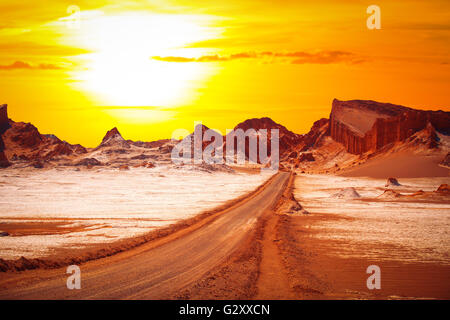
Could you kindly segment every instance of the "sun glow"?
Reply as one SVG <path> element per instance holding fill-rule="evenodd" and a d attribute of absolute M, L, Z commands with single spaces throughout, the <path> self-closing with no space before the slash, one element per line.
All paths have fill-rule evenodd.
<path fill-rule="evenodd" d="M 81 21 L 79 30 L 70 33 L 67 37 L 68 41 L 77 43 L 93 52 L 78 57 L 81 69 L 73 72 L 73 77 L 76 81 L 75 85 L 92 95 L 97 102 L 104 105 L 127 106 L 161 106 L 165 108 L 188 103 L 195 95 L 195 91 L 213 70 L 206 65 L 194 63 L 176 64 L 152 60 L 150 56 L 159 55 L 177 55 L 184 54 L 199 55 L 203 52 L 198 49 L 186 49 L 182 47 L 187 44 L 216 37 L 218 30 L 209 27 L 210 19 L 197 16 L 126 13 L 111 16 L 99 15 L 91 15 Z"/>

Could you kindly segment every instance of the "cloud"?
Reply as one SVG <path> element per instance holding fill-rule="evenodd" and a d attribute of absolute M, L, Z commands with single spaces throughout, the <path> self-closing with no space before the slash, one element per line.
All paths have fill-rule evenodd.
<path fill-rule="evenodd" d="M 280 60 L 284 60 L 294 64 L 322 64 L 345 63 L 355 64 L 365 62 L 362 58 L 350 52 L 342 51 L 323 51 L 311 53 L 302 51 L 286 52 L 277 52 L 266 51 L 258 53 L 250 52 L 243 52 L 224 56 L 214 55 L 206 55 L 194 58 L 175 56 L 168 56 L 164 57 L 160 56 L 156 56 L 150 57 L 154 60 L 169 62 L 179 62 L 183 63 L 192 62 L 216 62 L 249 59 L 270 59 L 269 62 L 276 62 Z"/>
<path fill-rule="evenodd" d="M 15 61 L 15 62 L 8 65 L 0 65 L 0 70 L 14 70 L 18 69 L 39 70 L 55 70 L 62 69 L 62 68 L 56 65 L 52 64 L 47 64 L 43 63 L 36 65 L 32 65 L 26 62 L 20 61 Z"/>
<path fill-rule="evenodd" d="M 88 53 L 92 53 L 89 50 L 81 48 L 67 46 L 57 45 L 50 45 L 27 41 L 23 41 L 17 42 L 12 41 L 10 42 L 4 42 L 0 43 L 0 52 L 4 53 L 8 53 L 10 55 L 19 54 L 21 55 L 25 53 L 29 56 L 59 56 L 57 57 L 66 56 L 71 56 Z"/>

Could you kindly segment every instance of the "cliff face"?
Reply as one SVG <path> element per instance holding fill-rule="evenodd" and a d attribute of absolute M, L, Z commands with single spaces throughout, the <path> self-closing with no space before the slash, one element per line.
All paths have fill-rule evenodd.
<path fill-rule="evenodd" d="M 0 167 L 8 167 L 10 164 L 4 152 L 4 150 L 5 146 L 1 135 L 9 128 L 9 122 L 7 114 L 7 106 L 8 105 L 4 104 L 0 106 Z"/>
<path fill-rule="evenodd" d="M 330 116 L 330 135 L 334 140 L 343 144 L 348 152 L 354 154 L 361 154 L 370 151 L 376 151 L 388 144 L 399 141 L 402 141 L 419 131 L 431 126 L 437 131 L 446 134 L 450 134 L 450 112 L 438 111 L 424 111 L 391 104 L 372 101 L 355 100 L 349 101 L 341 101 L 334 99 L 332 106 L 332 110 Z"/>

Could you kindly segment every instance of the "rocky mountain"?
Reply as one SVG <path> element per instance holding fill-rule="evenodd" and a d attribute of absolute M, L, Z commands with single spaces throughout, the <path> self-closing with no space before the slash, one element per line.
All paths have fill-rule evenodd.
<path fill-rule="evenodd" d="M 1 132 L 1 143 L 3 146 L 3 154 L 9 161 L 18 160 L 43 161 L 54 159 L 64 156 L 87 153 L 86 149 L 80 145 L 73 145 L 61 140 L 53 135 L 40 134 L 37 128 L 29 123 L 15 122 L 7 118 L 7 105 L 2 105 L 0 112 L 1 118 L 0 122 Z"/>
<path fill-rule="evenodd" d="M 259 140 L 260 139 L 259 130 L 263 129 L 267 130 L 267 150 L 269 157 L 272 149 L 271 144 L 271 129 L 278 129 L 279 135 L 279 151 L 280 159 L 284 158 L 288 153 L 300 143 L 303 141 L 303 136 L 295 133 L 289 130 L 282 125 L 277 123 L 270 118 L 266 117 L 261 118 L 254 118 L 246 120 L 240 123 L 234 127 L 234 131 L 241 129 L 245 132 L 251 132 L 250 129 L 254 129 L 256 133 L 256 138 Z M 249 142 L 246 138 L 245 147 L 245 154 L 247 158 L 249 155 Z M 237 140 L 238 139 L 234 138 L 234 150 L 236 153 L 237 145 Z M 227 147 L 225 138 L 224 147 L 225 153 Z M 258 163 L 259 161 L 259 148 L 258 150 Z"/>

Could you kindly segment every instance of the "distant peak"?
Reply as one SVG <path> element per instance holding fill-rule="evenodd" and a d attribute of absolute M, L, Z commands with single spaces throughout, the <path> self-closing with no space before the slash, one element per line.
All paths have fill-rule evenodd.
<path fill-rule="evenodd" d="M 117 136 L 121 138 L 122 138 L 121 134 L 120 133 L 116 127 L 114 127 L 114 128 L 108 131 L 104 137 L 102 141 L 103 142 L 107 141 L 108 140 Z"/>

